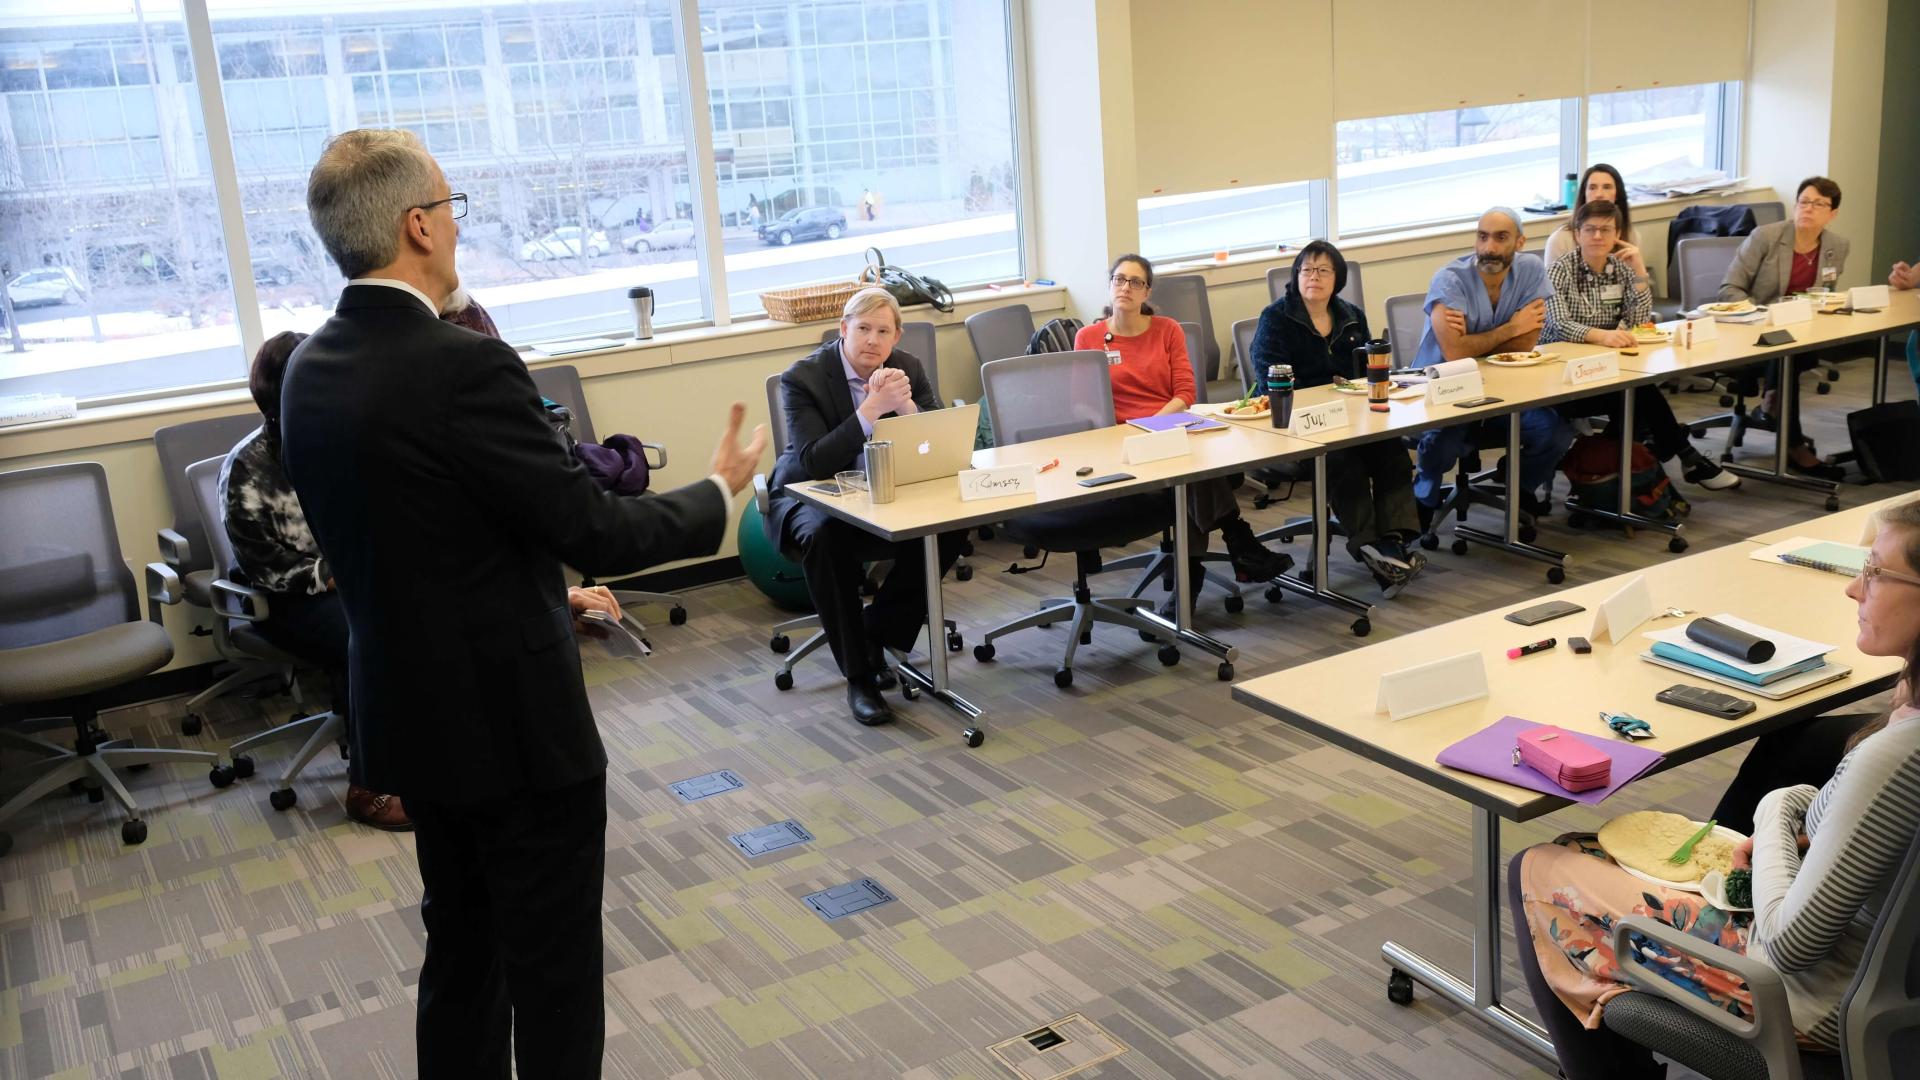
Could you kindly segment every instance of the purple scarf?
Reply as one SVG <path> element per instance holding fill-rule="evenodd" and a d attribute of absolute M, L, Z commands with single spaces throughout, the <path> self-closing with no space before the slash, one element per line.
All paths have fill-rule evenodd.
<path fill-rule="evenodd" d="M 642 494 L 647 490 L 650 478 L 650 469 L 641 441 L 635 436 L 617 433 L 601 443 L 580 442 L 575 445 L 574 452 L 592 477 L 604 488 L 615 494 L 629 496 Z"/>

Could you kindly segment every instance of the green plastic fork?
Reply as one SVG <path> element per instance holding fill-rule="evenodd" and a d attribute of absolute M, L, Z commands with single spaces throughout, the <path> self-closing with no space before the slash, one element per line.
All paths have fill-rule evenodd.
<path fill-rule="evenodd" d="M 1717 824 L 1717 820 L 1710 820 L 1704 826 L 1670 856 L 1667 860 L 1672 865 L 1684 865 L 1690 858 L 1696 845 L 1712 831 Z"/>

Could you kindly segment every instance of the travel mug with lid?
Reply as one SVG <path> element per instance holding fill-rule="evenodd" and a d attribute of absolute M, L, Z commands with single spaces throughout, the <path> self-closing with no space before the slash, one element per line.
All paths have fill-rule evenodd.
<path fill-rule="evenodd" d="M 1267 382 L 1271 425 L 1275 428 L 1285 428 L 1290 425 L 1295 383 L 1295 375 L 1292 366 L 1287 364 L 1273 364 L 1268 367 Z"/>
<path fill-rule="evenodd" d="M 630 287 L 628 294 L 633 308 L 634 322 L 634 337 L 638 340 L 650 339 L 653 335 L 652 319 L 654 308 L 654 293 L 650 287 Z"/>

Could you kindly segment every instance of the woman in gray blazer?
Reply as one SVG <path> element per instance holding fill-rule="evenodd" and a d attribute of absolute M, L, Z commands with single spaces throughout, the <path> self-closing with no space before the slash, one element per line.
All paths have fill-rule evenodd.
<path fill-rule="evenodd" d="M 1759 305 L 1818 286 L 1832 287 L 1843 272 L 1849 248 L 1848 240 L 1828 230 L 1841 203 L 1841 188 L 1831 179 L 1816 176 L 1803 180 L 1797 188 L 1792 219 L 1757 227 L 1740 247 L 1718 291 L 1720 301 L 1750 300 Z M 1822 461 L 1800 429 L 1796 374 L 1820 361 L 1818 352 L 1795 356 L 1793 363 L 1796 379 L 1787 388 L 1795 406 L 1790 426 L 1789 466 L 1805 474 L 1836 481 L 1844 478 L 1844 468 Z M 1767 415 L 1777 414 L 1777 407 L 1770 399 L 1765 406 Z M 1769 398 L 1779 392 L 1770 380 Z"/>

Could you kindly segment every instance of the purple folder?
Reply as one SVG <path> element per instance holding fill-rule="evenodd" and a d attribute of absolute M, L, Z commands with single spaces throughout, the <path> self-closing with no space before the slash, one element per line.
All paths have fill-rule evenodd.
<path fill-rule="evenodd" d="M 1164 431 L 1173 428 L 1184 428 L 1190 432 L 1199 432 L 1225 429 L 1228 425 L 1220 421 L 1186 412 L 1168 414 L 1136 418 L 1126 422 L 1131 426 L 1150 432 Z"/>
<path fill-rule="evenodd" d="M 1664 755 L 1620 739 L 1574 732 L 1570 733 L 1612 758 L 1611 780 L 1607 786 L 1576 793 L 1568 791 L 1529 766 L 1513 764 L 1517 737 L 1521 731 L 1540 726 L 1539 722 L 1508 716 L 1446 748 L 1435 758 L 1439 764 L 1536 791 L 1593 806 L 1661 763 Z"/>

